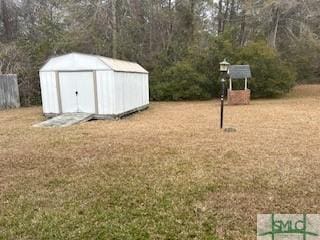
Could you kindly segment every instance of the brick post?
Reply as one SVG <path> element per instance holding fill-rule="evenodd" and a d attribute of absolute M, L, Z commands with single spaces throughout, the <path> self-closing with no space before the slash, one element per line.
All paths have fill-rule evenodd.
<path fill-rule="evenodd" d="M 228 105 L 246 105 L 250 104 L 250 100 L 251 92 L 249 89 L 245 90 L 230 90 L 229 88 L 228 93 Z"/>

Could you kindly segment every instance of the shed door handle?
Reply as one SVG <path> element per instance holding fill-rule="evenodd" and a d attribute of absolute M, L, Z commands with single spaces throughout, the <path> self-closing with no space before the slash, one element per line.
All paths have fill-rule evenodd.
<path fill-rule="evenodd" d="M 75 92 L 76 96 L 78 96 L 78 91 Z"/>

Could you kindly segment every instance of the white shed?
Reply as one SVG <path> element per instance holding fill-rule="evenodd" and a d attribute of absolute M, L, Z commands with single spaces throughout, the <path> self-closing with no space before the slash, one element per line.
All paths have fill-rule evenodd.
<path fill-rule="evenodd" d="M 40 79 L 43 110 L 45 116 L 50 117 L 65 113 L 72 113 L 76 112 L 91 113 L 98 119 L 119 117 L 127 114 L 147 108 L 149 104 L 149 87 L 148 72 L 142 67 L 136 63 L 113 59 L 100 56 L 90 55 L 75 53 L 65 55 L 51 58 L 40 70 Z"/>

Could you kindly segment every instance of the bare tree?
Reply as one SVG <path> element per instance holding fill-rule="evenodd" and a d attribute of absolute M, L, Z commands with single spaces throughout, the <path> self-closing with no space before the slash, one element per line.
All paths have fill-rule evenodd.
<path fill-rule="evenodd" d="M 116 6 L 117 0 L 112 0 L 112 54 L 113 58 L 117 58 L 117 54 L 118 40 L 117 23 L 117 11 Z"/>
<path fill-rule="evenodd" d="M 17 27 L 18 21 L 17 10 L 14 2 L 12 1 L 4 0 L 0 0 L 0 20 L 2 23 L 4 31 L 4 39 L 7 41 L 13 40 L 16 34 L 18 26 Z"/>

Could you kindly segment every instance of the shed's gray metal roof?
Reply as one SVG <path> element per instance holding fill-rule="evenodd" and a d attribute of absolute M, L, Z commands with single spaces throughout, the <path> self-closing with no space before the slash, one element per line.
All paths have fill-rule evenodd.
<path fill-rule="evenodd" d="M 51 58 L 40 70 L 40 72 L 57 71 L 69 71 L 92 70 L 111 70 L 119 72 L 149 73 L 148 71 L 138 64 L 138 63 L 109 58 L 101 56 L 78 53 L 71 53 Z"/>
<path fill-rule="evenodd" d="M 115 71 L 124 72 L 129 72 L 144 73 L 148 73 L 148 71 L 146 70 L 140 65 L 138 63 L 126 61 L 115 59 L 100 56 L 96 56 L 112 69 Z"/>
<path fill-rule="evenodd" d="M 229 69 L 229 74 L 232 79 L 241 79 L 250 78 L 252 77 L 250 67 L 249 65 L 231 65 Z"/>

